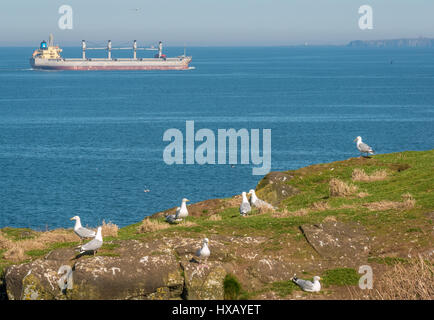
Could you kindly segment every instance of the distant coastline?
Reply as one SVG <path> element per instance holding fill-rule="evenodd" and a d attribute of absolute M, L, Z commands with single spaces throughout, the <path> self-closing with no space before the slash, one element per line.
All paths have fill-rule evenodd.
<path fill-rule="evenodd" d="M 346 47 L 365 48 L 412 48 L 416 47 L 425 48 L 434 48 L 434 39 L 421 37 L 419 38 L 402 38 L 398 39 L 378 40 L 355 40 L 348 43 Z"/>

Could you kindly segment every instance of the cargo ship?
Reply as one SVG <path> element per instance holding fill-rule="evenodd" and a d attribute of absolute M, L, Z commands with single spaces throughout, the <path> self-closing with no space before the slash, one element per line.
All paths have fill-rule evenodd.
<path fill-rule="evenodd" d="M 85 40 L 82 40 L 82 58 L 63 58 L 61 55 L 62 49 L 54 45 L 54 40 L 51 34 L 48 42 L 44 41 L 41 42 L 39 49 L 35 50 L 30 60 L 30 64 L 33 69 L 52 70 L 183 70 L 190 69 L 189 64 L 192 60 L 192 56 L 186 56 L 184 51 L 184 55 L 170 58 L 163 54 L 163 43 L 160 41 L 157 46 L 145 47 L 138 47 L 135 39 L 131 47 L 123 48 L 118 48 L 112 47 L 111 41 L 109 40 L 106 47 L 96 48 L 88 48 Z M 90 58 L 86 57 L 86 50 L 107 50 L 107 58 Z M 133 54 L 132 58 L 112 58 L 112 50 L 132 50 Z M 136 52 L 140 50 L 153 51 L 157 51 L 154 57 L 148 58 L 138 58 Z"/>

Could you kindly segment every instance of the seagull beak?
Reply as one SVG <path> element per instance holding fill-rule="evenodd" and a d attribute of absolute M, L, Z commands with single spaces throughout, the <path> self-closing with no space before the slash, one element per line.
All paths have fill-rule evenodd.
<path fill-rule="evenodd" d="M 356 138 L 352 141 L 354 142 L 358 139 Z"/>
<path fill-rule="evenodd" d="M 191 200 L 186 199 L 186 202 L 189 202 Z"/>
<path fill-rule="evenodd" d="M 70 220 L 73 221 L 71 220 L 75 220 L 75 218 L 71 218 Z"/>

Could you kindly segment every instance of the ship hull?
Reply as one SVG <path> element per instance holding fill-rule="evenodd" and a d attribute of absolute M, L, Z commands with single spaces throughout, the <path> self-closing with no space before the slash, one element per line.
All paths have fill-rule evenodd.
<path fill-rule="evenodd" d="M 191 57 L 180 57 L 178 58 L 173 58 L 161 59 L 157 58 L 141 59 L 92 59 L 46 59 L 30 58 L 30 64 L 33 69 L 48 70 L 126 70 L 185 70 L 189 68 L 189 64 L 191 61 Z"/>

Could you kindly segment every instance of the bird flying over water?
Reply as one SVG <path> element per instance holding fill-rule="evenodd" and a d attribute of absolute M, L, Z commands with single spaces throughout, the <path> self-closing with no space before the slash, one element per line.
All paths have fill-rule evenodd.
<path fill-rule="evenodd" d="M 316 276 L 313 278 L 313 282 L 312 282 L 308 280 L 298 279 L 295 274 L 294 277 L 293 276 L 292 281 L 300 287 L 303 291 L 312 292 L 319 292 L 321 289 L 321 285 L 319 281 L 322 279 L 318 276 Z"/>
<path fill-rule="evenodd" d="M 97 233 L 94 239 L 84 245 L 80 247 L 80 253 L 88 252 L 89 251 L 93 251 L 93 254 L 97 253 L 98 249 L 103 245 L 102 231 L 102 227 L 98 227 Z"/>
<path fill-rule="evenodd" d="M 69 220 L 75 220 L 76 222 L 74 228 L 74 232 L 80 237 L 81 241 L 85 238 L 94 238 L 96 235 L 95 231 L 82 227 L 81 222 L 81 220 L 79 216 L 75 216 Z"/>
<path fill-rule="evenodd" d="M 363 154 L 364 153 L 366 153 L 367 157 L 370 154 L 374 154 L 374 150 L 368 145 L 362 142 L 362 138 L 359 136 L 355 138 L 354 142 L 356 142 L 357 149 Z"/>
<path fill-rule="evenodd" d="M 256 195 L 255 190 L 251 189 L 249 192 L 250 196 L 251 194 L 250 202 L 251 206 L 252 206 L 256 208 L 273 209 L 275 209 L 272 205 L 263 200 L 259 199 Z"/>
<path fill-rule="evenodd" d="M 241 217 L 242 216 L 244 216 L 251 211 L 251 207 L 247 199 L 246 192 L 242 192 L 242 202 L 239 209 Z"/>

